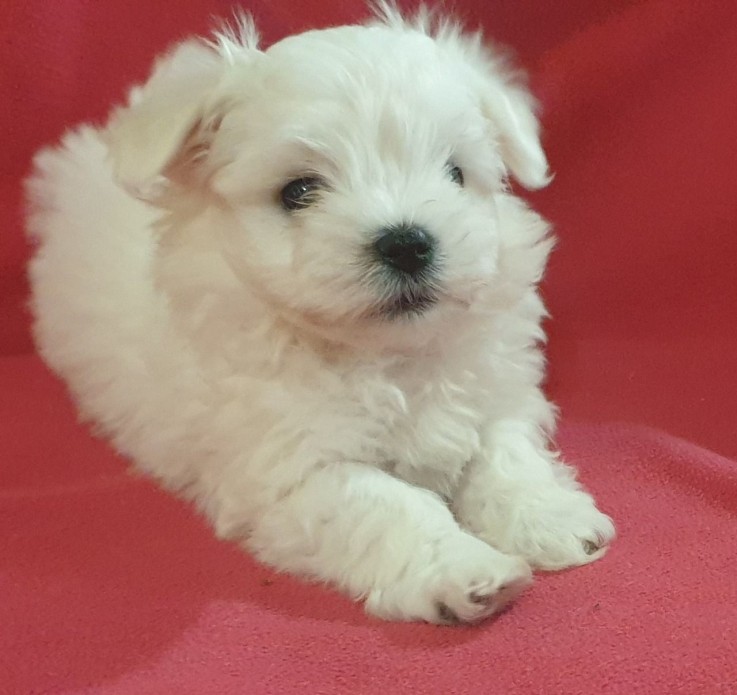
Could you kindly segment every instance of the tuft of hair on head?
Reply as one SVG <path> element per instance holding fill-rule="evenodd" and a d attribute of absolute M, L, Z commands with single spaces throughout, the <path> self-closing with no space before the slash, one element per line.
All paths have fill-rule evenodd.
<path fill-rule="evenodd" d="M 373 15 L 383 24 L 396 28 L 404 28 L 406 25 L 406 19 L 396 4 L 391 0 L 370 0 L 368 4 Z"/>
<path fill-rule="evenodd" d="M 460 37 L 463 33 L 461 23 L 451 15 L 444 12 L 439 8 L 421 4 L 411 13 L 404 13 L 393 0 L 371 0 L 370 5 L 373 15 L 380 24 L 397 30 L 413 30 L 431 37 L 441 40 Z"/>
<path fill-rule="evenodd" d="M 246 53 L 259 50 L 260 37 L 252 15 L 240 9 L 235 9 L 231 21 L 221 20 L 211 38 L 206 43 L 232 65 L 244 56 L 244 48 Z"/>

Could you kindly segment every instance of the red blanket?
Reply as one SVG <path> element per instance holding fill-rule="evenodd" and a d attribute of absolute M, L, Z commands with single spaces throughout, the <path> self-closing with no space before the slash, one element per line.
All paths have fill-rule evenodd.
<path fill-rule="evenodd" d="M 151 58 L 177 36 L 206 31 L 212 14 L 228 14 L 231 0 L 130 3 L 123 0 L 4 0 L 0 35 L 0 407 L 0 693 L 7 694 L 405 693 L 703 695 L 737 692 L 737 582 L 731 573 L 737 559 L 737 141 L 737 4 L 732 0 L 568 0 L 564 2 L 458 0 L 460 15 L 516 49 L 544 106 L 545 141 L 556 179 L 532 202 L 555 223 L 560 241 L 544 289 L 552 312 L 549 391 L 562 407 L 561 447 L 607 512 L 618 521 L 619 539 L 604 560 L 586 568 L 542 576 L 515 608 L 494 621 L 469 629 L 378 623 L 333 591 L 269 572 L 231 545 L 218 542 L 191 509 L 126 470 L 128 466 L 78 423 L 64 389 L 33 356 L 25 311 L 19 183 L 34 150 L 80 119 L 101 118 L 131 80 L 143 77 Z M 353 20 L 363 14 L 362 4 L 340 0 L 255 0 L 250 4 L 269 40 L 304 27 Z"/>

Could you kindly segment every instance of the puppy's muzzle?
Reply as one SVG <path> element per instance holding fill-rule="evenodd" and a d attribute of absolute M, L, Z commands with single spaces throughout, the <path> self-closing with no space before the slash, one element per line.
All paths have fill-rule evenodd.
<path fill-rule="evenodd" d="M 381 229 L 380 235 L 374 243 L 374 249 L 377 259 L 384 265 L 410 277 L 419 275 L 430 267 L 434 260 L 436 243 L 431 234 L 421 227 L 407 224 L 402 224 Z"/>

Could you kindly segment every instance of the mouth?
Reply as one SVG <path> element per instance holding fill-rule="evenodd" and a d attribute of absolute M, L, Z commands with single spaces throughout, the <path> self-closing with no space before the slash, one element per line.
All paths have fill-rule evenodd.
<path fill-rule="evenodd" d="M 365 314 L 367 318 L 383 321 L 394 321 L 415 319 L 427 313 L 444 298 L 444 293 L 436 267 L 410 277 L 405 274 L 390 272 L 385 268 L 371 266 L 363 279 L 375 297 L 375 301 Z"/>
<path fill-rule="evenodd" d="M 375 313 L 379 317 L 386 320 L 392 320 L 407 317 L 416 317 L 421 315 L 438 302 L 438 295 L 429 291 L 416 292 L 408 291 L 405 291 L 393 296 L 378 306 Z"/>

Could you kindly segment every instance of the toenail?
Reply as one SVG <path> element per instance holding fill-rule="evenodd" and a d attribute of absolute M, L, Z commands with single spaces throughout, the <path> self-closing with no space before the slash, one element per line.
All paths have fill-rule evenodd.
<path fill-rule="evenodd" d="M 588 540 L 583 541 L 583 547 L 584 551 L 587 555 L 591 555 L 599 550 L 599 546 L 595 543 Z"/>
<path fill-rule="evenodd" d="M 439 617 L 443 622 L 452 624 L 456 624 L 460 622 L 458 617 L 446 604 L 442 602 L 438 602 L 436 605 L 437 612 Z"/>

